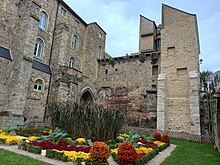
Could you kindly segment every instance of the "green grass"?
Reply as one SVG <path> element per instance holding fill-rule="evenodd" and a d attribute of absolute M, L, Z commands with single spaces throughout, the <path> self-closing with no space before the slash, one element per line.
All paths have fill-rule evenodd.
<path fill-rule="evenodd" d="M 220 165 L 220 153 L 218 153 L 218 151 L 214 149 L 212 145 L 203 144 L 199 143 L 192 142 L 181 140 L 171 139 L 171 143 L 177 145 L 176 149 L 170 154 L 172 155 L 168 157 L 160 164 L 163 165 Z"/>
<path fill-rule="evenodd" d="M 0 149 L 0 164 L 3 165 L 31 165 L 29 164 L 34 165 L 51 165 L 51 164 L 36 160 L 36 159 L 31 158 L 27 156 L 20 155 L 13 152 L 2 149 Z"/>

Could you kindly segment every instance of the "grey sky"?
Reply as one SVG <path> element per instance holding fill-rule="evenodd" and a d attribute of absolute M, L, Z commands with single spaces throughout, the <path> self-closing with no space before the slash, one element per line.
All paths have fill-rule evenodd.
<path fill-rule="evenodd" d="M 66 3 L 83 19 L 88 23 L 93 22 L 97 22 L 107 33 L 106 52 L 115 57 L 124 55 L 127 53 L 129 54 L 134 52 L 138 52 L 139 18 L 140 14 L 156 22 L 157 25 L 161 23 L 161 13 L 162 3 L 166 4 L 181 10 L 197 15 L 199 29 L 200 45 L 201 53 L 199 57 L 203 59 L 203 63 L 201 66 L 201 71 L 206 70 L 215 71 L 220 70 L 220 32 L 218 23 L 220 23 L 220 0 L 194 0 L 192 1 L 188 0 L 184 1 L 176 0 L 157 0 L 153 1 L 149 0 L 65 0 Z"/>

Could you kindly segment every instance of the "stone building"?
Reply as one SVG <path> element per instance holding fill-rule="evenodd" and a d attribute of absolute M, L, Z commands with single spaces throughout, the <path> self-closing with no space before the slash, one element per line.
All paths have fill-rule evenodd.
<path fill-rule="evenodd" d="M 200 134 L 198 94 L 199 84 L 199 66 L 198 62 L 199 50 L 198 34 L 196 16 L 176 9 L 166 5 L 162 5 L 162 24 L 157 26 L 155 22 L 141 15 L 140 18 L 139 49 L 137 53 L 128 54 L 122 57 L 111 57 L 105 50 L 106 32 L 96 23 L 87 23 L 78 15 L 62 0 L 1 0 L 0 5 L 0 62 L 1 66 L 0 97 L 0 128 L 18 122 L 44 123 L 47 105 L 51 100 L 79 102 L 88 101 L 104 105 L 127 105 L 130 113 L 130 125 L 166 130 L 181 131 L 196 134 Z"/>

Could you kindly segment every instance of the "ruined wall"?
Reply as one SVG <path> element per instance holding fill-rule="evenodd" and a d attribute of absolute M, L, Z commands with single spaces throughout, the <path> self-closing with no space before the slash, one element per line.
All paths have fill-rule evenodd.
<path fill-rule="evenodd" d="M 38 13 L 40 8 L 38 0 L 33 1 L 23 0 L 25 1 L 15 0 L 16 1 L 8 0 L 4 0 L 0 2 L 0 11 L 1 18 L 0 25 L 0 46 L 10 49 L 14 61 L 10 61 L 0 58 L 0 62 L 1 66 L 6 66 L 1 69 L 1 77 L 3 77 L 3 81 L 0 81 L 1 97 L 3 94 L 3 99 L 1 99 L 1 105 L 0 109 L 2 116 L 0 116 L 0 127 L 8 126 L 16 122 L 23 123 L 23 118 L 24 108 L 26 103 L 27 89 L 29 79 L 31 74 L 31 70 L 33 55 L 34 48 L 36 36 L 38 19 Z"/>
<path fill-rule="evenodd" d="M 152 66 L 151 61 L 150 54 L 146 54 L 146 61 L 140 63 L 139 55 L 131 57 L 127 56 L 113 59 L 107 62 L 103 61 L 99 62 L 98 78 L 96 82 L 97 86 L 97 103 L 105 105 L 124 105 L 128 106 L 130 114 L 130 125 L 137 126 L 142 126 L 150 128 L 156 128 L 156 89 L 154 88 L 155 82 L 153 81 L 152 70 Z"/>
<path fill-rule="evenodd" d="M 199 56 L 199 52 L 198 33 L 197 29 L 196 16 L 191 14 L 186 13 L 165 5 L 163 5 L 162 9 L 163 13 L 162 18 L 161 41 L 161 71 L 158 80 L 158 103 L 157 107 L 158 111 L 157 116 L 157 128 L 159 129 L 176 131 L 181 132 L 188 132 L 194 134 L 200 134 L 199 107 L 199 74 L 198 76 L 199 70 L 198 66 Z"/>

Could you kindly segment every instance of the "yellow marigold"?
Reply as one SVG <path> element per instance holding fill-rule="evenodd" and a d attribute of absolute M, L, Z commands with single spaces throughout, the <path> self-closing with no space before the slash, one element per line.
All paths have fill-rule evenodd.
<path fill-rule="evenodd" d="M 115 153 L 118 154 L 118 148 L 114 149 L 111 149 L 111 153 Z"/>
<path fill-rule="evenodd" d="M 148 153 L 154 150 L 151 148 L 141 147 L 139 148 L 135 148 L 135 149 L 138 154 L 143 153 L 147 154 Z"/>
<path fill-rule="evenodd" d="M 35 141 L 40 137 L 35 136 L 31 136 L 27 138 L 27 140 L 31 141 Z"/>
<path fill-rule="evenodd" d="M 77 138 L 75 141 L 78 143 L 85 143 L 86 141 L 86 139 L 84 138 Z"/>
<path fill-rule="evenodd" d="M 0 130 L 0 134 L 2 134 L 4 132 L 1 128 Z"/>
<path fill-rule="evenodd" d="M 5 140 L 5 144 L 9 145 L 16 144 L 18 144 L 16 143 L 23 141 L 21 140 L 23 139 L 18 136 L 11 135 L 5 134 L 1 134 L 0 137 L 0 139 L 4 139 Z"/>
<path fill-rule="evenodd" d="M 80 150 L 80 152 L 72 151 L 63 151 L 65 156 L 67 156 L 69 160 L 74 161 L 78 158 L 81 158 L 85 160 L 89 160 L 90 158 L 90 153 L 81 152 Z"/>
<path fill-rule="evenodd" d="M 121 134 L 118 135 L 124 137 L 129 137 L 129 135 L 125 133 Z"/>
<path fill-rule="evenodd" d="M 73 140 L 70 138 L 66 138 L 66 140 Z"/>
<path fill-rule="evenodd" d="M 161 146 L 165 144 L 164 142 L 159 141 L 155 141 L 152 143 L 158 144 L 156 145 Z"/>
<path fill-rule="evenodd" d="M 52 129 L 48 132 L 50 134 L 54 131 Z"/>

